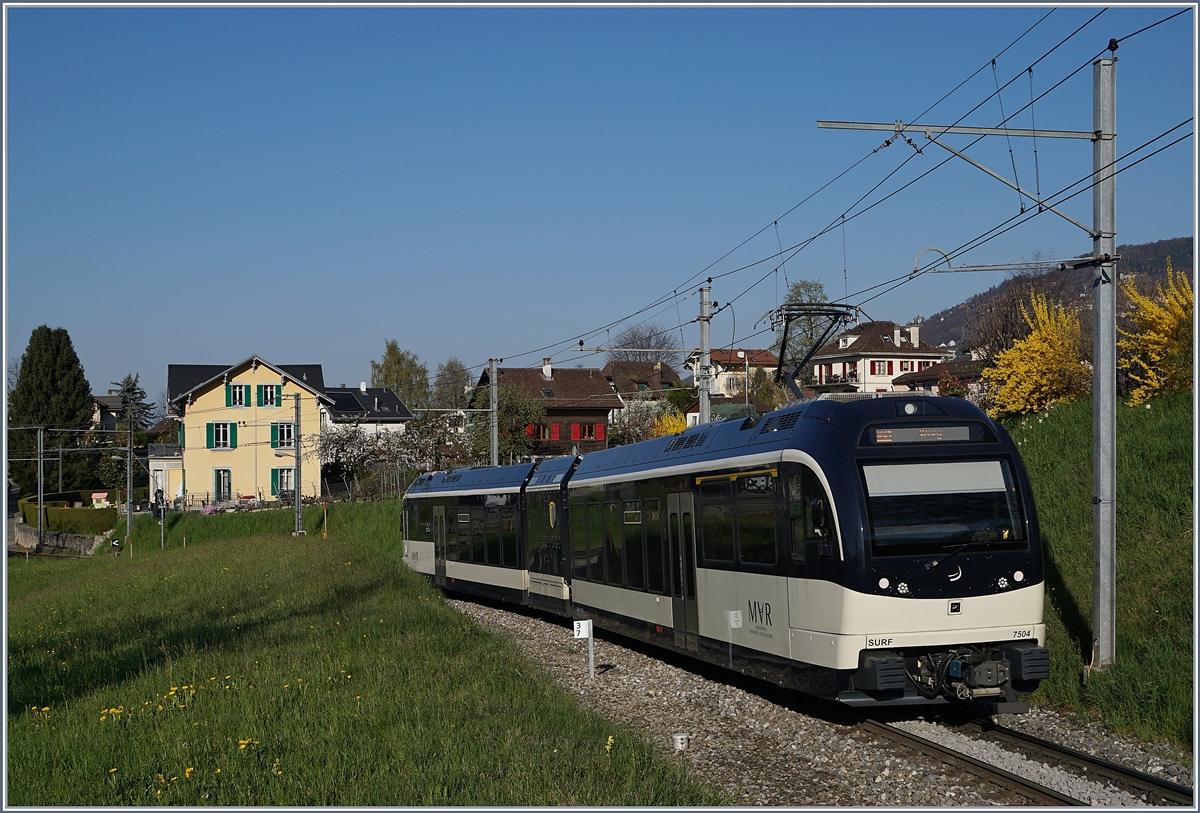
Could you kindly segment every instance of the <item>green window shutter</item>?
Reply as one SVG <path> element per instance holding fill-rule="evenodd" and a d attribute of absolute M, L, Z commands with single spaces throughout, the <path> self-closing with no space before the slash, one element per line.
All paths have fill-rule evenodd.
<path fill-rule="evenodd" d="M 185 445 L 185 426 L 181 421 L 178 426 L 177 433 L 177 441 L 181 448 L 182 449 Z"/>
<path fill-rule="evenodd" d="M 251 402 L 251 385 L 247 384 L 243 386 L 244 388 L 243 404 L 248 406 Z"/>
<path fill-rule="evenodd" d="M 279 491 L 279 468 L 271 468 L 271 496 L 277 496 Z"/>
<path fill-rule="evenodd" d="M 274 406 L 278 407 L 281 406 L 281 386 L 276 386 L 275 391 L 275 397 Z"/>
<path fill-rule="evenodd" d="M 237 448 L 237 422 L 229 422 L 229 448 L 233 449 Z"/>
<path fill-rule="evenodd" d="M 258 384 L 256 391 L 256 405 L 261 408 L 264 404 L 264 388 L 262 384 Z"/>
<path fill-rule="evenodd" d="M 232 404 L 232 386 L 227 384 L 225 387 L 225 406 L 229 408 Z"/>
<path fill-rule="evenodd" d="M 214 424 L 210 422 L 206 424 L 206 448 L 210 449 L 214 448 Z"/>
<path fill-rule="evenodd" d="M 271 433 L 270 446 L 274 449 L 279 447 L 278 435 L 279 435 L 279 425 L 274 423 L 271 426 Z"/>

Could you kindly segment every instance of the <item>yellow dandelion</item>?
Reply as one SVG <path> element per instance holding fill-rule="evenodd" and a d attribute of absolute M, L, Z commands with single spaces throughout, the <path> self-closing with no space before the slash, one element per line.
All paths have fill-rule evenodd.
<path fill-rule="evenodd" d="M 118 768 L 114 767 L 109 769 L 109 773 L 111 774 L 116 772 Z"/>
<path fill-rule="evenodd" d="M 217 774 L 221 773 L 221 769 L 219 768 L 218 767 L 215 771 L 216 775 Z"/>
<path fill-rule="evenodd" d="M 100 717 L 100 721 L 104 721 L 107 719 L 107 715 L 103 715 Z"/>
<path fill-rule="evenodd" d="M 163 707 L 160 703 L 157 707 L 157 710 L 161 711 L 162 709 L 163 711 Z"/>
<path fill-rule="evenodd" d="M 185 769 L 185 779 L 190 779 L 191 774 L 195 771 L 193 767 L 189 767 Z"/>
<path fill-rule="evenodd" d="M 43 712 L 47 712 L 51 709 L 48 707 L 44 707 L 40 710 Z"/>

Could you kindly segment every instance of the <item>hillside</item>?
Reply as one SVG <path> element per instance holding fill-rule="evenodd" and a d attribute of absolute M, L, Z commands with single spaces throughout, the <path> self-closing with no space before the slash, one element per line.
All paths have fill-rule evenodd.
<path fill-rule="evenodd" d="M 1181 237 L 1142 244 L 1117 246 L 1117 252 L 1121 257 L 1118 265 L 1119 273 L 1145 275 L 1151 280 L 1165 280 L 1166 257 L 1170 256 L 1175 270 L 1190 273 L 1193 267 L 1193 238 Z M 952 341 L 962 343 L 966 317 L 971 309 L 986 300 L 996 296 L 1015 283 L 1011 277 L 962 303 L 929 316 L 922 325 L 921 338 L 935 346 Z M 1048 272 L 1063 275 L 1058 287 L 1064 296 L 1087 296 L 1091 290 L 1092 274 L 1090 268 L 1064 272 Z"/>

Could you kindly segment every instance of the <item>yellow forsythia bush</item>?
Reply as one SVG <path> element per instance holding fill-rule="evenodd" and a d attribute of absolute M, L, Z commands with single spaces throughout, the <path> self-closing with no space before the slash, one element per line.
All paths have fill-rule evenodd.
<path fill-rule="evenodd" d="M 1077 315 L 1049 301 L 1045 295 L 1034 293 L 1031 297 L 1031 308 L 1027 310 L 1022 302 L 1022 315 L 1031 329 L 1031 334 L 995 356 L 992 365 L 982 370 L 982 378 L 992 385 L 993 406 L 988 409 L 990 415 L 999 418 L 1039 411 L 1061 401 L 1069 401 L 1089 391 L 1091 383 L 1091 369 L 1082 362 L 1081 325 Z"/>
<path fill-rule="evenodd" d="M 672 411 L 664 414 L 655 419 L 654 425 L 651 433 L 651 437 L 663 437 L 681 433 L 687 429 L 687 421 L 684 415 L 676 411 Z"/>
<path fill-rule="evenodd" d="M 1132 317 L 1136 330 L 1131 332 L 1119 331 L 1128 338 L 1118 341 L 1118 349 L 1125 352 L 1118 361 L 1118 366 L 1129 371 L 1129 379 L 1138 385 L 1131 393 L 1130 406 L 1136 406 L 1163 392 L 1192 388 L 1194 294 L 1186 274 L 1175 275 L 1169 256 L 1167 262 L 1167 284 L 1165 290 L 1161 283 L 1157 285 L 1157 297 L 1141 293 L 1133 279 L 1123 280 L 1121 286 L 1135 308 Z"/>

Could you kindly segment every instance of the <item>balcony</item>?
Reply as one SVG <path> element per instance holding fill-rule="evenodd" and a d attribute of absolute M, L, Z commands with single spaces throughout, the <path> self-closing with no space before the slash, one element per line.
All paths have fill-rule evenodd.
<path fill-rule="evenodd" d="M 178 444 L 172 444 L 150 443 L 148 450 L 148 457 L 153 458 L 182 458 L 182 447 Z"/>

